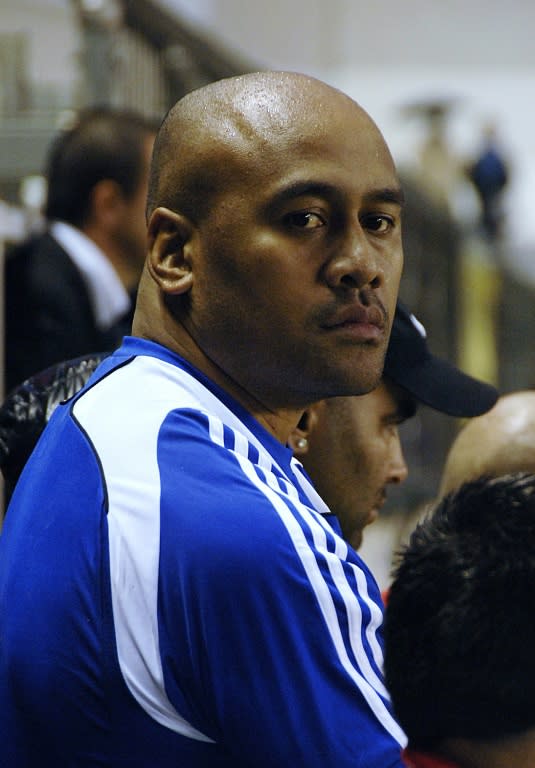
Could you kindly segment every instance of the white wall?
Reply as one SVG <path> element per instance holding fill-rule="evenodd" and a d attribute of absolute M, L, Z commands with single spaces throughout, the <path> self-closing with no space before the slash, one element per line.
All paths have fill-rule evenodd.
<path fill-rule="evenodd" d="M 534 68 L 533 30 L 535 7 L 532 0 L 399 0 L 386 0 L 381 4 L 360 0 L 243 0 L 163 0 L 167 6 L 177 9 L 184 18 L 195 21 L 247 55 L 275 67 L 304 69 L 310 73 L 342 68 L 452 67 L 462 72 L 469 68 Z"/>
<path fill-rule="evenodd" d="M 2 9 L 0 15 L 0 33 L 24 33 L 28 40 L 28 73 L 31 80 L 41 87 L 52 86 L 60 89 L 66 100 L 76 88 L 79 76 L 78 62 L 79 42 L 75 33 L 76 27 L 76 20 L 72 3 L 68 0 L 2 0 Z"/>

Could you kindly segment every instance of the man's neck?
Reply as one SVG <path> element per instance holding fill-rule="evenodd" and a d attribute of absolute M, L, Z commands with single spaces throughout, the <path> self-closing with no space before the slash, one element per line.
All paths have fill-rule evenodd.
<path fill-rule="evenodd" d="M 284 445 L 288 444 L 289 437 L 301 418 L 304 407 L 288 408 L 272 408 L 259 400 L 228 375 L 212 360 L 201 349 L 183 325 L 176 321 L 153 295 L 144 293 L 142 279 L 132 331 L 133 335 L 159 343 L 180 355 L 228 393 L 259 421 L 262 426 Z M 158 327 L 158 333 L 153 332 Z"/>

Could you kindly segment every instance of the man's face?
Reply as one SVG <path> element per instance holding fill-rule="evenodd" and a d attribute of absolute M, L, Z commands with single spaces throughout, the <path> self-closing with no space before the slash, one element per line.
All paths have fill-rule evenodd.
<path fill-rule="evenodd" d="M 197 224 L 196 251 L 192 261 L 193 284 L 188 297 L 188 316 L 183 323 L 200 348 L 221 370 L 268 409 L 301 407 L 326 396 L 368 392 L 379 380 L 395 305 L 402 264 L 399 184 L 391 157 L 378 131 L 369 120 L 345 104 L 328 119 L 315 123 L 313 115 L 303 116 L 302 130 L 267 143 L 251 158 L 246 145 L 242 152 L 227 153 L 220 164 L 222 179 L 208 214 Z"/>
<path fill-rule="evenodd" d="M 338 518 L 345 539 L 356 549 L 361 545 L 363 527 L 375 520 L 386 499 L 387 484 L 403 482 L 408 476 L 397 427 L 414 412 L 414 403 L 399 388 L 383 379 L 377 389 L 362 397 L 334 398 L 315 405 L 317 420 L 308 438 L 308 451 L 298 457 L 309 474 L 317 491 Z"/>

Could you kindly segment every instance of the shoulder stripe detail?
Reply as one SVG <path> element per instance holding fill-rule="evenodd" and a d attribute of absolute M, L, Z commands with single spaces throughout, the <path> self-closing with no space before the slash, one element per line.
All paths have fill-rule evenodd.
<path fill-rule="evenodd" d="M 339 625 L 335 607 L 327 585 L 322 576 L 314 554 L 307 542 L 302 529 L 281 497 L 275 491 L 263 484 L 247 461 L 239 457 L 240 465 L 247 476 L 269 499 L 278 513 L 288 532 L 307 575 L 309 581 L 315 593 L 339 659 L 344 669 L 363 695 L 373 713 L 400 745 L 404 745 L 406 740 L 403 732 L 392 716 L 381 697 L 370 683 L 355 667 L 349 658 Z M 352 603 L 356 603 L 353 596 Z"/>
<path fill-rule="evenodd" d="M 314 519 L 308 521 L 317 549 L 325 549 L 325 557 L 333 581 L 343 598 L 348 622 L 350 646 L 359 667 L 366 679 L 381 696 L 388 699 L 388 693 L 382 681 L 372 667 L 369 659 L 360 641 L 364 622 L 361 607 L 349 585 L 339 556 L 334 553 L 328 552 L 325 540 L 325 533 Z M 359 593 L 370 610 L 373 618 L 381 617 L 381 613 L 377 607 L 368 597 L 365 575 L 357 567 L 353 568 L 357 573 L 357 583 L 359 587 Z M 379 621 L 369 622 L 365 628 L 366 639 L 374 638 L 374 644 L 370 644 L 376 665 L 382 665 L 382 654 L 376 640 L 376 632 L 381 622 L 381 618 Z M 360 588 L 364 582 L 365 590 Z M 375 616 L 373 611 L 375 607 Z"/>
<path fill-rule="evenodd" d="M 362 610 L 349 585 L 342 564 L 347 554 L 347 546 L 339 536 L 335 536 L 321 517 L 317 519 L 300 501 L 295 488 L 289 485 L 288 490 L 291 501 L 296 506 L 311 532 L 316 550 L 323 553 L 333 581 L 343 598 L 348 622 L 350 645 L 359 667 L 364 673 L 366 679 L 382 697 L 388 698 L 388 693 L 382 681 L 372 667 L 365 651 L 358 639 L 361 637 L 363 624 Z M 370 610 L 372 621 L 368 622 L 365 631 L 377 667 L 382 666 L 382 653 L 375 634 L 382 622 L 382 613 L 376 604 L 369 598 L 365 574 L 357 566 L 352 566 L 360 593 Z M 335 541 L 335 552 L 331 553 L 327 546 L 327 532 Z M 268 476 L 268 483 L 275 491 L 277 488 Z"/>
<path fill-rule="evenodd" d="M 381 608 L 369 597 L 367 580 L 363 571 L 357 565 L 350 563 L 357 585 L 359 593 L 369 607 L 371 619 L 366 626 L 365 634 L 377 669 L 382 669 L 383 661 L 383 655 L 377 636 L 377 630 L 381 626 L 383 618 Z M 347 543 L 339 536 L 334 536 L 335 544 L 334 554 L 340 559 L 345 560 L 347 556 Z M 371 678 L 377 680 L 376 690 L 383 695 L 389 696 L 382 682 L 370 666 Z M 321 524 L 326 532 L 332 535 L 332 530 L 322 517 L 314 518 L 307 513 L 314 526 Z M 298 480 L 302 481 L 307 491 L 311 489 L 316 493 L 306 477 L 299 472 L 295 472 Z M 353 605 L 355 601 L 351 599 L 351 591 L 344 576 L 343 576 L 345 587 L 349 589 L 349 606 Z M 352 631 L 351 638 L 353 647 L 356 635 Z M 348 618 L 351 628 L 351 609 Z M 355 654 L 358 659 L 360 654 Z"/>
<path fill-rule="evenodd" d="M 383 666 L 383 654 L 377 636 L 377 629 L 382 625 L 383 615 L 381 610 L 374 601 L 369 598 L 368 591 L 368 584 L 364 572 L 354 564 L 349 564 L 353 571 L 359 592 L 364 598 L 370 609 L 371 616 L 365 631 L 366 637 L 376 665 L 378 669 L 382 670 Z"/>

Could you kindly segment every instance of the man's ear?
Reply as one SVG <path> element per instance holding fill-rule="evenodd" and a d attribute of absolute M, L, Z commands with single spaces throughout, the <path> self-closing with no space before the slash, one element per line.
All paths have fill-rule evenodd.
<path fill-rule="evenodd" d="M 148 255 L 147 266 L 153 278 L 164 293 L 172 295 L 184 294 L 190 290 L 193 283 L 193 276 L 191 255 L 194 247 L 195 228 L 187 217 L 163 207 L 159 207 L 153 211 L 148 224 Z"/>
<path fill-rule="evenodd" d="M 297 425 L 291 433 L 288 441 L 288 445 L 296 456 L 304 456 L 308 451 L 312 434 L 318 425 L 319 419 L 324 407 L 324 400 L 309 406 L 303 413 Z"/>

